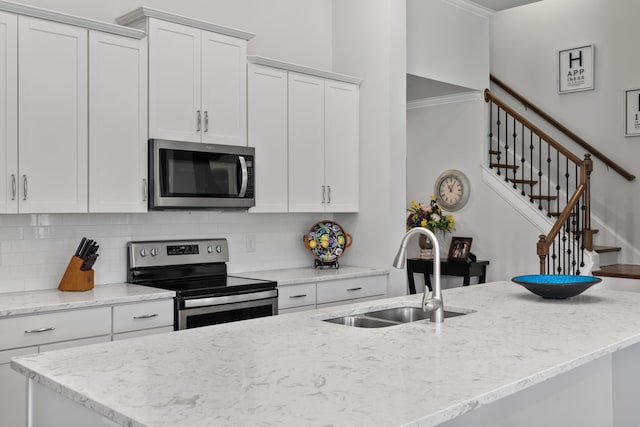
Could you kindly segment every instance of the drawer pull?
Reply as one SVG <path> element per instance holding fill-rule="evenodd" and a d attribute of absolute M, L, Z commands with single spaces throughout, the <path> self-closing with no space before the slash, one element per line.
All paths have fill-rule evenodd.
<path fill-rule="evenodd" d="M 135 316 L 133 316 L 133 319 L 137 320 L 142 319 L 146 319 L 156 317 L 159 315 L 156 313 L 152 313 L 154 314 L 147 314 Z"/>
<path fill-rule="evenodd" d="M 357 291 L 364 289 L 361 287 L 354 287 L 356 288 L 351 288 L 347 289 L 348 292 Z"/>
<path fill-rule="evenodd" d="M 43 328 L 28 330 L 23 331 L 28 334 L 35 333 L 39 333 L 43 332 L 52 331 L 56 329 L 55 327 L 45 327 Z"/>
<path fill-rule="evenodd" d="M 295 295 L 289 296 L 290 299 L 303 298 L 307 296 L 307 294 L 298 294 L 300 295 Z"/>

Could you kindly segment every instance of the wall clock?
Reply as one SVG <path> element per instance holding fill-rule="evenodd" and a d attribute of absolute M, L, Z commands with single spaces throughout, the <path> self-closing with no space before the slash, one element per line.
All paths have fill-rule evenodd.
<path fill-rule="evenodd" d="M 456 211 L 462 208 L 468 201 L 470 193 L 470 187 L 469 180 L 463 172 L 454 169 L 450 169 L 443 172 L 437 179 L 435 184 L 434 191 L 437 201 L 445 211 Z"/>

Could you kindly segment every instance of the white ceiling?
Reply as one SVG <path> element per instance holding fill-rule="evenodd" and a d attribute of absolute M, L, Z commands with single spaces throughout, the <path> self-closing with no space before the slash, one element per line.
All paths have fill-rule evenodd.
<path fill-rule="evenodd" d="M 528 4 L 537 2 L 542 0 L 472 0 L 471 2 L 495 11 L 499 11 Z"/>

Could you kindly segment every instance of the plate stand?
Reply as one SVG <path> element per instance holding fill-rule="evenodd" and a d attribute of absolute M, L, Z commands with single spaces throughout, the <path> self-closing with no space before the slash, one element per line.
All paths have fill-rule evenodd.
<path fill-rule="evenodd" d="M 315 268 L 320 269 L 321 269 L 325 267 L 333 267 L 337 269 L 339 268 L 339 263 L 338 261 L 334 261 L 326 262 L 318 260 L 315 260 Z"/>

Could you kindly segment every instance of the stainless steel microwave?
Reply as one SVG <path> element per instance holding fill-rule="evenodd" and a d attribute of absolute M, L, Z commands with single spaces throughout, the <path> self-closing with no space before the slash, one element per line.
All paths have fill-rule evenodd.
<path fill-rule="evenodd" d="M 254 182 L 255 148 L 249 147 L 185 142 L 155 139 L 150 139 L 149 144 L 149 209 L 155 210 L 172 209 L 247 209 L 255 205 Z"/>

